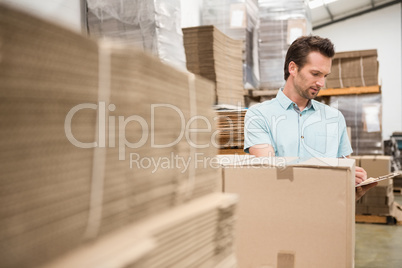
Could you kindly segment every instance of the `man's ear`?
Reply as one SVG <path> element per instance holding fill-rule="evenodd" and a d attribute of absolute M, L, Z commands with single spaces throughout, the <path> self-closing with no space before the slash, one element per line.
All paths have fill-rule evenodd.
<path fill-rule="evenodd" d="M 295 62 L 291 61 L 289 64 L 288 68 L 290 75 L 293 75 L 293 77 L 296 73 L 297 75 L 298 67 Z"/>

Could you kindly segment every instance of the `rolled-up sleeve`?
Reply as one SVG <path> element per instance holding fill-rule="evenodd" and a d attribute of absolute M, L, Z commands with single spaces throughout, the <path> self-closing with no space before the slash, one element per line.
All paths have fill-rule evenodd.
<path fill-rule="evenodd" d="M 272 145 L 272 138 L 268 123 L 266 119 L 258 110 L 250 108 L 247 112 L 245 116 L 244 127 L 244 151 L 249 154 L 249 148 L 254 145 L 261 144 L 268 144 Z"/>
<path fill-rule="evenodd" d="M 339 128 L 340 132 L 339 137 L 340 137 L 338 151 L 338 157 L 346 156 L 350 155 L 353 151 L 351 144 L 348 137 L 346 124 L 344 116 L 339 111 Z"/>

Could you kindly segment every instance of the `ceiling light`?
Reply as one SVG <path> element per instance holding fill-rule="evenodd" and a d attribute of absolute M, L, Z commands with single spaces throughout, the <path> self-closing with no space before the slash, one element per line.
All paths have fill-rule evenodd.
<path fill-rule="evenodd" d="M 309 3 L 310 10 L 311 9 L 317 8 L 319 7 L 325 5 L 323 4 L 328 4 L 336 1 L 338 0 L 310 0 Z"/>

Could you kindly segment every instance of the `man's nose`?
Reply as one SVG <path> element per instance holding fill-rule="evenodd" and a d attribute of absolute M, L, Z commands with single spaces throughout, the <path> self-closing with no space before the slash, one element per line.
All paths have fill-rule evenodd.
<path fill-rule="evenodd" d="M 318 81 L 317 79 L 316 85 L 320 87 L 324 87 L 325 83 L 325 77 L 320 78 Z"/>

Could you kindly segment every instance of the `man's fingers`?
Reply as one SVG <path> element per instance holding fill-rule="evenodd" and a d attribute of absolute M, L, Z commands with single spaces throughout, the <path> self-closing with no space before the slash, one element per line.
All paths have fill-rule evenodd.
<path fill-rule="evenodd" d="M 364 180 L 360 178 L 356 177 L 355 179 L 355 183 L 356 185 L 362 183 Z"/>
<path fill-rule="evenodd" d="M 355 169 L 355 181 L 356 185 L 366 180 L 367 178 L 367 173 L 363 168 L 356 166 Z M 376 182 L 374 183 L 373 183 L 359 187 L 356 187 L 356 200 L 360 199 L 367 191 L 374 187 L 379 183 Z"/>
<path fill-rule="evenodd" d="M 363 168 L 359 167 L 356 166 L 355 169 L 355 183 L 358 184 L 366 180 L 367 178 L 367 174 L 365 170 Z"/>
<path fill-rule="evenodd" d="M 367 173 L 364 169 L 360 167 L 356 167 L 355 170 L 355 172 L 356 176 L 357 176 L 364 179 L 364 181 L 367 177 Z"/>
<path fill-rule="evenodd" d="M 362 182 L 367 178 L 364 173 L 360 172 L 355 172 L 355 180 L 356 184 L 358 184 Z"/>

